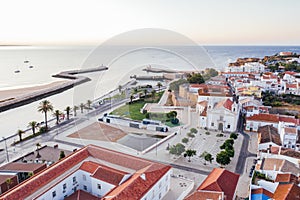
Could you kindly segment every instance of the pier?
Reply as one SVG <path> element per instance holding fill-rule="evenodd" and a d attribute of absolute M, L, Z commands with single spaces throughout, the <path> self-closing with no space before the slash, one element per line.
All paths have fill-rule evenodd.
<path fill-rule="evenodd" d="M 149 67 L 144 68 L 143 71 L 155 73 L 178 73 L 178 71 L 166 69 L 154 68 L 147 66 Z"/>
<path fill-rule="evenodd" d="M 163 75 L 164 76 L 140 76 L 134 75 L 129 77 L 136 80 L 148 80 L 159 81 L 168 80 L 172 80 L 172 79 L 167 77 Z"/>
<path fill-rule="evenodd" d="M 34 92 L 25 95 L 21 95 L 14 98 L 11 98 L 5 101 L 0 102 L 0 112 L 3 112 L 7 110 L 28 104 L 33 102 L 62 92 L 72 88 L 76 86 L 77 85 L 90 81 L 91 79 L 87 77 L 83 76 L 76 76 L 76 74 L 79 74 L 88 73 L 107 70 L 108 68 L 104 66 L 93 68 L 78 70 L 73 70 L 61 72 L 58 74 L 52 76 L 52 77 L 59 78 L 68 79 L 69 81 L 60 85 Z"/>

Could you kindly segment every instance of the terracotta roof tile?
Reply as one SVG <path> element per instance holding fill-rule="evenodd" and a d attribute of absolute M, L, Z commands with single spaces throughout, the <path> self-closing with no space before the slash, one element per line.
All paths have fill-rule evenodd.
<path fill-rule="evenodd" d="M 290 134 L 298 134 L 297 128 L 295 127 L 285 127 L 284 129 L 285 133 Z"/>
<path fill-rule="evenodd" d="M 11 162 L 13 163 L 9 163 L 1 167 L 0 166 L 0 171 L 13 171 L 28 172 L 32 172 L 36 173 L 46 168 L 47 167 L 46 164 L 42 163 L 25 163 Z"/>
<path fill-rule="evenodd" d="M 105 166 L 99 166 L 97 170 L 92 175 L 92 177 L 98 179 L 116 186 L 120 184 L 122 180 L 127 173 L 122 171 Z"/>
<path fill-rule="evenodd" d="M 207 199 L 212 200 L 222 200 L 224 197 L 224 193 L 222 192 L 210 191 L 206 191 L 202 190 L 200 191 L 196 191 L 190 195 L 185 198 L 185 200 L 209 200 Z"/>
<path fill-rule="evenodd" d="M 239 175 L 231 172 L 227 170 L 218 168 L 214 168 L 212 171 L 204 181 L 198 188 L 197 190 L 202 190 L 215 191 L 224 192 L 224 196 L 225 195 L 227 200 L 232 200 L 234 196 L 239 177 Z"/>
<path fill-rule="evenodd" d="M 280 146 L 281 146 L 281 142 L 280 135 L 278 133 L 278 129 L 270 125 L 266 125 L 266 126 L 259 127 L 258 132 L 260 135 L 260 139 L 259 143 L 265 143 L 272 142 Z"/>
<path fill-rule="evenodd" d="M 275 192 L 273 198 L 277 200 L 300 200 L 300 187 L 294 184 L 279 184 L 277 187 Z"/>
<path fill-rule="evenodd" d="M 85 161 L 87 162 L 83 162 L 79 169 L 80 169 L 89 173 L 93 174 L 97 169 L 100 165 L 97 163 L 90 161 Z"/>
<path fill-rule="evenodd" d="M 265 188 L 260 188 L 256 189 L 252 189 L 251 191 L 251 194 L 263 194 L 269 197 L 270 198 L 274 197 L 273 196 L 273 193 L 269 192 L 270 191 L 263 189 Z"/>
<path fill-rule="evenodd" d="M 246 120 L 255 121 L 263 121 L 270 122 L 279 123 L 279 115 L 270 114 L 260 113 L 261 114 L 256 114 L 252 116 L 246 118 Z"/>
<path fill-rule="evenodd" d="M 298 177 L 290 173 L 286 173 L 288 174 L 277 174 L 275 181 L 276 182 L 288 183 L 292 183 L 299 184 Z"/>
<path fill-rule="evenodd" d="M 67 200 L 99 200 L 101 199 L 89 193 L 82 190 L 77 190 L 76 192 L 69 196 L 64 199 Z"/>

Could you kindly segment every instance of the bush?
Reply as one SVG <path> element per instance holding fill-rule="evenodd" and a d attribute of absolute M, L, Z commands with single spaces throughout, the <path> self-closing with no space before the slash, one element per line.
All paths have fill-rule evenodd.
<path fill-rule="evenodd" d="M 195 134 L 199 132 L 198 131 L 196 128 L 192 128 L 191 127 L 190 132 Z"/>
<path fill-rule="evenodd" d="M 169 148 L 169 152 L 170 154 L 181 155 L 184 151 L 185 153 L 185 146 L 183 144 L 179 143 L 175 145 L 173 145 L 173 146 Z"/>
<path fill-rule="evenodd" d="M 173 118 L 175 119 L 171 119 L 171 123 L 174 124 L 174 125 L 179 123 L 179 119 L 177 118 Z"/>
<path fill-rule="evenodd" d="M 43 133 L 47 132 L 47 128 L 44 126 L 42 127 L 41 127 L 39 131 L 41 132 L 39 133 Z"/>
<path fill-rule="evenodd" d="M 217 137 L 221 137 L 225 136 L 221 133 L 220 133 L 215 136 Z"/>
<path fill-rule="evenodd" d="M 233 133 L 231 133 L 230 136 L 230 138 L 235 140 L 236 138 L 237 140 L 237 134 Z"/>
<path fill-rule="evenodd" d="M 187 136 L 193 138 L 196 136 L 194 134 L 189 132 L 188 134 L 187 132 Z"/>
<path fill-rule="evenodd" d="M 206 135 L 210 135 L 210 132 L 206 131 L 208 132 L 205 132 Z"/>
<path fill-rule="evenodd" d="M 189 139 L 187 138 L 183 138 L 182 141 L 184 143 L 188 143 Z"/>

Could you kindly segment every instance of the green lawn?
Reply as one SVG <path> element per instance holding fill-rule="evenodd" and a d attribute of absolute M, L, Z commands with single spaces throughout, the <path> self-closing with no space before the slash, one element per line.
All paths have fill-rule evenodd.
<path fill-rule="evenodd" d="M 121 115 L 119 116 L 130 118 L 134 120 L 141 120 L 145 118 L 145 114 L 140 113 L 140 109 L 145 105 L 145 102 L 138 102 L 131 104 L 127 104 L 123 106 L 118 108 L 112 112 L 111 113 L 111 114 L 116 115 Z"/>

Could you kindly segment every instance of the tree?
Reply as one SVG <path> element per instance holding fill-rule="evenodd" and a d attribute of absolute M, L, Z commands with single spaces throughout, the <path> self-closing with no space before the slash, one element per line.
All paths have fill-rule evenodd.
<path fill-rule="evenodd" d="M 152 98 L 153 102 L 155 100 L 155 96 L 156 92 L 154 89 L 151 91 Z"/>
<path fill-rule="evenodd" d="M 221 165 L 221 167 L 225 165 L 228 165 L 229 164 L 231 160 L 230 161 L 230 157 L 226 151 L 222 151 L 220 152 L 216 155 L 216 159 L 217 163 Z"/>
<path fill-rule="evenodd" d="M 91 110 L 91 106 L 92 102 L 91 100 L 87 100 L 87 104 L 86 102 L 87 108 L 89 110 Z"/>
<path fill-rule="evenodd" d="M 225 149 L 226 153 L 227 151 L 228 156 L 233 158 L 234 157 L 234 153 L 235 153 L 234 149 Z"/>
<path fill-rule="evenodd" d="M 56 124 L 59 124 L 59 120 L 60 122 L 59 118 L 62 113 L 58 110 L 55 110 L 54 115 L 56 118 Z"/>
<path fill-rule="evenodd" d="M 195 134 L 199 132 L 198 131 L 196 128 L 192 128 L 191 127 L 190 132 Z"/>
<path fill-rule="evenodd" d="M 189 139 L 187 138 L 183 138 L 182 141 L 184 143 L 188 143 Z"/>
<path fill-rule="evenodd" d="M 35 134 L 35 129 L 37 126 L 37 122 L 35 121 L 31 121 L 30 123 L 29 121 L 28 127 L 31 127 L 33 134 L 34 136 Z"/>
<path fill-rule="evenodd" d="M 211 164 L 213 159 L 214 159 L 210 153 L 207 153 L 204 157 L 205 161 L 209 161 Z"/>
<path fill-rule="evenodd" d="M 233 149 L 234 140 L 232 139 L 227 139 L 220 147 L 220 149 Z"/>
<path fill-rule="evenodd" d="M 180 155 L 184 152 L 185 152 L 185 146 L 182 144 L 181 143 L 177 143 L 177 144 L 172 146 L 171 148 L 170 146 L 169 153 L 174 154 L 179 156 Z"/>
<path fill-rule="evenodd" d="M 41 144 L 40 143 L 36 143 L 36 148 L 38 149 L 36 149 L 37 151 L 40 146 L 41 148 Z"/>
<path fill-rule="evenodd" d="M 78 115 L 77 114 L 77 110 L 80 108 L 78 106 L 74 105 L 73 109 L 74 113 L 74 116 Z"/>
<path fill-rule="evenodd" d="M 198 84 L 204 83 L 205 82 L 201 74 L 199 73 L 191 73 L 193 74 L 189 74 L 187 79 L 189 83 Z"/>
<path fill-rule="evenodd" d="M 26 133 L 22 130 L 20 128 L 17 132 L 19 137 L 19 140 L 22 141 L 22 134 Z"/>
<path fill-rule="evenodd" d="M 158 82 L 156 86 L 159 88 L 159 92 L 161 87 L 162 87 L 162 83 Z"/>
<path fill-rule="evenodd" d="M 230 138 L 235 140 L 236 138 L 237 140 L 237 134 L 235 133 L 231 133 L 230 136 Z"/>
<path fill-rule="evenodd" d="M 60 160 L 65 157 L 65 155 L 64 151 L 60 151 L 60 155 L 59 160 Z"/>
<path fill-rule="evenodd" d="M 71 109 L 70 106 L 67 106 L 65 110 L 67 115 L 67 120 L 69 120 L 69 117 Z"/>
<path fill-rule="evenodd" d="M 47 100 L 43 100 L 45 101 L 40 102 L 40 104 L 38 108 L 38 111 L 44 113 L 45 117 L 45 123 L 46 131 L 48 130 L 47 119 L 47 112 L 52 111 L 53 111 L 53 107 L 51 103 Z"/>
<path fill-rule="evenodd" d="M 206 165 L 206 161 L 205 156 L 210 153 L 206 152 L 208 151 L 204 151 L 199 157 L 205 159 L 205 161 L 204 165 Z"/>
<path fill-rule="evenodd" d="M 13 180 L 11 178 L 7 178 L 6 181 L 7 187 L 8 189 L 8 191 L 13 183 Z"/>
<path fill-rule="evenodd" d="M 194 156 L 195 154 L 196 156 L 196 150 L 193 150 L 190 149 L 186 150 L 186 151 L 184 155 L 184 157 L 188 157 L 188 162 L 191 162 L 190 158 Z"/>
<path fill-rule="evenodd" d="M 132 103 L 134 96 L 132 94 L 130 97 L 130 103 Z"/>
<path fill-rule="evenodd" d="M 82 114 L 83 112 L 83 111 L 86 106 L 85 107 L 84 103 L 82 103 L 79 105 L 81 112 Z"/>
<path fill-rule="evenodd" d="M 177 112 L 175 111 L 171 111 L 165 115 L 169 118 L 176 118 L 177 116 Z"/>

